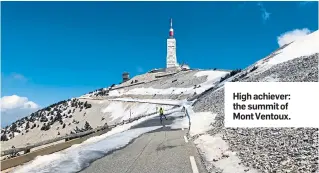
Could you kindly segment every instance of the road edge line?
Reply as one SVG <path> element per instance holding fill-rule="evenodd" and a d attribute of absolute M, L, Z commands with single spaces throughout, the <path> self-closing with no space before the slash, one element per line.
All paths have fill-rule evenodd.
<path fill-rule="evenodd" d="M 193 173 L 199 173 L 198 170 L 194 156 L 190 156 L 190 160 Z"/>
<path fill-rule="evenodd" d="M 187 144 L 188 142 L 188 140 L 186 136 L 184 136 L 184 139 Z"/>

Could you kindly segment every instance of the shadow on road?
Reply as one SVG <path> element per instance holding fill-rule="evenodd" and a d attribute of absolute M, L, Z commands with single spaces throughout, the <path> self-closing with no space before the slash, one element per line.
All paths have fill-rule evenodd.
<path fill-rule="evenodd" d="M 161 124 L 160 119 L 161 118 L 157 117 L 150 119 L 145 121 L 145 122 L 142 123 L 132 127 L 131 129 L 141 128 L 157 126 L 162 126 L 162 127 L 153 131 L 147 132 L 150 133 L 162 131 L 170 131 L 181 130 L 179 129 L 172 129 L 168 126 L 171 125 L 173 123 L 174 119 L 176 119 L 175 117 L 171 117 L 166 120 L 164 118 L 163 123 L 163 125 Z"/>
<path fill-rule="evenodd" d="M 168 146 L 163 146 L 156 148 L 156 151 L 163 151 L 169 149 L 170 149 L 181 146 L 183 145 L 176 145 L 178 146 L 174 145 L 170 145 Z"/>
<path fill-rule="evenodd" d="M 165 115 L 167 116 L 167 120 L 163 119 L 163 126 L 160 121 L 160 117 L 159 115 L 151 119 L 147 120 L 142 123 L 139 124 L 132 127 L 130 128 L 132 129 L 148 127 L 158 126 L 162 126 L 164 127 L 159 129 L 162 129 L 159 131 L 168 130 L 173 130 L 168 127 L 167 126 L 172 124 L 174 120 L 179 118 L 181 117 L 170 116 L 170 114 Z"/>
<path fill-rule="evenodd" d="M 173 113 L 166 114 L 167 120 L 165 119 L 163 119 L 163 123 L 162 125 L 160 121 L 160 117 L 159 115 L 153 118 L 147 120 L 141 123 L 131 127 L 131 129 L 141 128 L 150 127 L 158 126 L 162 126 L 162 127 L 153 131 L 147 132 L 150 133 L 165 131 L 177 131 L 182 129 L 171 129 L 170 126 L 171 125 L 173 124 L 174 120 L 186 117 L 183 115 L 177 116 L 175 115 L 177 114 L 173 115 L 172 114 L 177 112 L 171 112 Z M 188 130 L 187 135 L 188 135 L 190 129 L 190 125 L 189 123 L 189 128 L 185 130 Z"/>

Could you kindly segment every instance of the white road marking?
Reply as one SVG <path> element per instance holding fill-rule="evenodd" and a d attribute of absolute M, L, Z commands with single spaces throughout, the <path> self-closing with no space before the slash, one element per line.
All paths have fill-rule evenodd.
<path fill-rule="evenodd" d="M 188 140 L 186 136 L 184 136 L 184 139 L 187 144 L 188 142 Z"/>
<path fill-rule="evenodd" d="M 190 156 L 191 168 L 192 166 L 193 173 L 199 173 L 198 170 L 194 157 L 195 156 Z"/>

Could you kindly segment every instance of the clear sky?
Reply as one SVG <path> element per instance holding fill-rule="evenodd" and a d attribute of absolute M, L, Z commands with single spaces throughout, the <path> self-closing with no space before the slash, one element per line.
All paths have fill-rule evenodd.
<path fill-rule="evenodd" d="M 281 34 L 298 29 L 302 32 L 310 32 L 318 29 L 318 2 L 175 2 L 1 2 L 2 54 L 1 58 L 2 96 L 18 95 L 20 97 L 25 97 L 22 102 L 31 101 L 43 108 L 55 102 L 84 94 L 96 89 L 120 82 L 122 72 L 127 71 L 132 76 L 146 72 L 154 68 L 165 67 L 166 59 L 166 41 L 169 29 L 169 19 L 173 17 L 173 26 L 177 43 L 177 58 L 179 63 L 186 62 L 193 68 L 220 68 L 227 69 L 244 68 L 267 55 L 279 47 L 278 38 Z"/>

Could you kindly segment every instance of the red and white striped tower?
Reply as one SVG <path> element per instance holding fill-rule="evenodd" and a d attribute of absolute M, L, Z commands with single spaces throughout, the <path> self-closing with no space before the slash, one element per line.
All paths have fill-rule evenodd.
<path fill-rule="evenodd" d="M 169 37 L 172 37 L 173 39 L 174 35 L 174 31 L 172 25 L 172 17 L 170 20 L 170 24 Z"/>
<path fill-rule="evenodd" d="M 172 24 L 172 19 L 170 19 L 170 25 L 169 34 L 169 38 L 167 40 L 167 60 L 166 58 L 167 64 L 167 68 L 176 67 L 178 66 L 176 54 L 176 41 L 174 37 L 174 32 Z"/>

